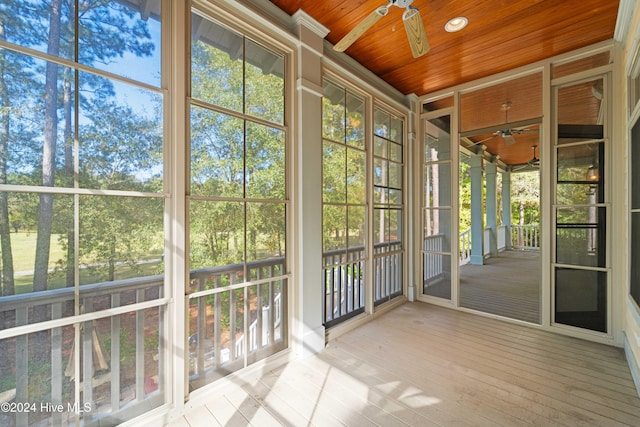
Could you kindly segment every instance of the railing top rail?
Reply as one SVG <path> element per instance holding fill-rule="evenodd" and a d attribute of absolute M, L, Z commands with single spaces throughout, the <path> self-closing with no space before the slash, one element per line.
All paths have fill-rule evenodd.
<path fill-rule="evenodd" d="M 228 264 L 223 266 L 209 267 L 193 270 L 190 273 L 190 278 L 197 278 L 202 276 L 206 276 L 222 274 L 243 271 L 245 263 L 237 263 L 235 264 Z M 280 256 L 280 257 L 267 258 L 255 261 L 251 261 L 246 264 L 249 270 L 256 268 L 266 267 L 278 265 L 283 265 L 285 262 L 285 257 Z"/>
<path fill-rule="evenodd" d="M 122 292 L 152 287 L 161 287 L 164 282 L 164 275 L 148 276 L 82 285 L 78 289 L 80 299 L 117 294 Z M 0 312 L 20 308 L 70 301 L 74 299 L 75 293 L 75 287 L 65 287 L 42 291 L 22 293 L 8 296 L 0 297 Z M 220 274 L 242 270 L 243 263 L 195 270 L 190 273 L 190 278 Z M 249 269 L 284 264 L 284 257 L 279 257 L 255 261 L 248 263 Z"/>
<path fill-rule="evenodd" d="M 365 250 L 365 246 L 355 246 L 347 248 L 337 249 L 327 251 L 323 252 L 323 257 L 334 256 L 346 254 L 351 254 L 356 252 L 360 252 Z M 402 245 L 403 242 L 400 240 L 389 240 L 391 241 L 379 242 L 373 245 L 374 249 L 382 248 L 388 246 L 393 246 Z"/>
<path fill-rule="evenodd" d="M 22 293 L 8 296 L 0 297 L 0 311 L 12 310 L 18 308 L 63 302 L 73 300 L 75 293 L 75 287 L 65 287 L 42 291 Z M 164 278 L 162 274 L 137 278 L 120 280 L 83 285 L 79 286 L 78 290 L 80 298 L 95 297 L 105 295 L 110 295 L 125 291 L 147 288 L 151 286 L 162 286 Z"/>

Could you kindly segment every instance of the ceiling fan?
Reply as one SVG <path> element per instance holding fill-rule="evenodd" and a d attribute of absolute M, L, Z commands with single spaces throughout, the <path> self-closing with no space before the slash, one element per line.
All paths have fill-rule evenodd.
<path fill-rule="evenodd" d="M 513 165 L 517 167 L 511 171 L 517 171 L 525 169 L 530 170 L 539 168 L 540 164 L 540 160 L 536 155 L 536 151 L 537 145 L 533 145 L 532 147 L 533 151 L 533 157 L 525 164 L 517 165 Z"/>
<path fill-rule="evenodd" d="M 503 129 L 499 129 L 493 132 L 493 135 L 480 141 L 475 142 L 474 145 L 477 145 L 483 143 L 496 137 L 502 137 L 506 145 L 512 145 L 516 143 L 514 135 L 528 133 L 537 133 L 538 129 L 528 129 L 526 128 L 532 124 L 537 124 L 537 119 L 532 120 L 534 121 L 529 120 L 522 122 L 518 122 L 515 127 Z M 508 101 L 502 104 L 502 108 L 505 112 L 505 124 L 509 124 L 508 112 L 512 104 Z"/>
<path fill-rule="evenodd" d="M 417 58 L 427 53 L 430 48 L 426 35 L 423 23 L 418 9 L 410 4 L 414 1 L 412 0 L 389 0 L 388 4 L 377 8 L 366 17 L 334 46 L 334 50 L 341 52 L 345 50 L 380 19 L 388 14 L 390 7 L 393 6 L 406 9 L 402 16 L 407 36 L 412 52 L 414 58 Z"/>

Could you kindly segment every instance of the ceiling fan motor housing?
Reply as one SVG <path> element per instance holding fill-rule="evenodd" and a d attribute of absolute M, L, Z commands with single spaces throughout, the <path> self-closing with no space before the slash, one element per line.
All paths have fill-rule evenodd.
<path fill-rule="evenodd" d="M 413 0 L 391 0 L 390 3 L 398 7 L 402 8 L 406 8 L 412 4 Z"/>

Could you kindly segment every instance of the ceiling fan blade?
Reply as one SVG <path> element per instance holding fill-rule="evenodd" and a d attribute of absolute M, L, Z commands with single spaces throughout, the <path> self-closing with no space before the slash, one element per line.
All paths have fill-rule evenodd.
<path fill-rule="evenodd" d="M 403 21 L 408 39 L 412 52 L 414 58 L 417 58 L 427 53 L 430 48 L 422 20 L 418 9 L 414 7 L 408 7 L 403 14 Z"/>
<path fill-rule="evenodd" d="M 473 142 L 473 145 L 479 145 L 494 138 L 499 135 L 493 135 L 489 137 L 476 142 Z"/>
<path fill-rule="evenodd" d="M 335 51 L 342 52 L 352 45 L 357 39 L 383 17 L 387 15 L 390 6 L 381 6 L 372 12 L 355 27 L 338 42 L 333 48 Z"/>

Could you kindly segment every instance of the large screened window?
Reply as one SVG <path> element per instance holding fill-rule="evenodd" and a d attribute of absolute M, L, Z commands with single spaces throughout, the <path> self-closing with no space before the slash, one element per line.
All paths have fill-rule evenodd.
<path fill-rule="evenodd" d="M 631 184 L 630 186 L 631 196 L 630 200 L 631 204 L 630 218 L 631 224 L 631 245 L 630 252 L 631 256 L 630 269 L 630 294 L 638 306 L 640 306 L 640 208 L 640 121 L 636 121 L 631 130 L 631 167 L 630 171 L 631 175 Z"/>
<path fill-rule="evenodd" d="M 364 311 L 365 298 L 364 293 L 365 280 L 366 238 L 366 164 L 364 104 L 363 98 L 351 92 L 342 86 L 325 78 L 324 83 L 323 112 L 322 122 L 323 130 L 322 174 L 323 194 L 323 254 L 324 296 L 323 301 L 324 325 L 328 327 Z"/>
<path fill-rule="evenodd" d="M 425 131 L 421 162 L 422 170 L 422 192 L 421 196 L 422 204 L 421 209 L 422 221 L 421 246 L 422 268 L 422 295 L 451 300 L 452 286 L 451 278 L 453 266 L 452 262 L 451 225 L 451 171 L 452 167 L 451 144 L 451 119 L 450 114 L 425 120 Z"/>
<path fill-rule="evenodd" d="M 286 180 L 286 133 L 284 125 L 284 56 L 224 25 L 194 12 L 192 16 L 191 59 L 190 150 L 189 194 L 188 198 L 190 282 L 188 286 L 188 368 L 190 389 L 198 388 L 286 347 L 286 300 L 288 280 L 286 261 L 287 189 Z"/>
<path fill-rule="evenodd" d="M 374 113 L 373 185 L 374 210 L 373 215 L 374 257 L 374 303 L 378 304 L 403 294 L 403 200 L 404 196 L 403 177 L 404 123 L 402 119 L 380 108 L 375 108 Z"/>
<path fill-rule="evenodd" d="M 609 206 L 606 191 L 606 151 L 607 145 L 605 103 L 607 93 L 605 76 L 572 83 L 556 88 L 555 97 L 557 116 L 557 138 L 555 142 L 556 183 L 555 200 L 554 321 L 561 324 L 607 333 L 608 329 L 608 301 L 607 218 Z"/>
<path fill-rule="evenodd" d="M 57 411 L 0 412 L 0 425 L 65 425 L 79 422 L 87 425 L 102 417 L 122 421 L 164 403 L 163 338 L 160 331 L 164 316 L 164 179 L 163 96 L 160 62 L 161 42 L 160 0 L 148 1 L 143 12 L 132 2 L 79 2 L 44 2 L 9 0 L 0 5 L 0 26 L 4 32 L 0 47 L 0 286 L 0 395 L 10 395 L 18 402 L 49 402 L 64 409 Z"/>

